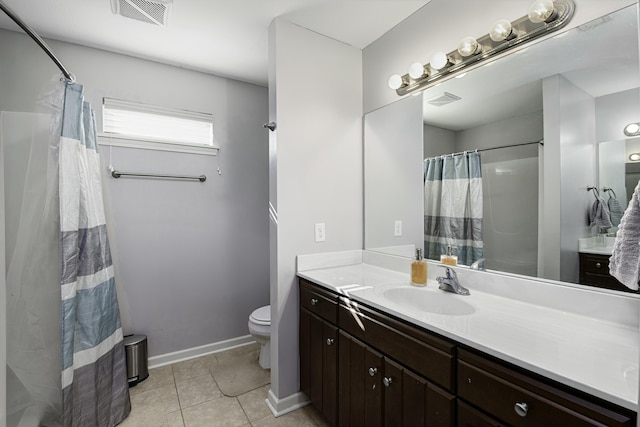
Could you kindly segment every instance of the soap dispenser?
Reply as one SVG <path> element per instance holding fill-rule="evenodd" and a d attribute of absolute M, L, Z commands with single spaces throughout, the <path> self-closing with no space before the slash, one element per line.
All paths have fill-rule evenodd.
<path fill-rule="evenodd" d="M 427 265 L 425 260 L 423 259 L 422 250 L 421 248 L 416 248 L 416 256 L 415 260 L 411 263 L 411 284 L 415 286 L 426 286 L 427 278 Z"/>
<path fill-rule="evenodd" d="M 452 249 L 450 245 L 448 245 L 446 255 L 441 255 L 440 259 L 441 263 L 447 265 L 456 266 L 457 264 L 457 256 L 453 255 L 452 253 Z"/>

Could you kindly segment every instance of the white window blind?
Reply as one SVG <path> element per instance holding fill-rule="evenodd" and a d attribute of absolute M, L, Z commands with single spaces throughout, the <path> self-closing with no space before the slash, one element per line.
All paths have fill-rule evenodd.
<path fill-rule="evenodd" d="M 211 114 L 159 107 L 108 98 L 103 98 L 103 126 L 104 136 L 163 144 L 192 146 L 213 149 L 217 151 L 218 147 L 213 132 L 213 118 Z"/>

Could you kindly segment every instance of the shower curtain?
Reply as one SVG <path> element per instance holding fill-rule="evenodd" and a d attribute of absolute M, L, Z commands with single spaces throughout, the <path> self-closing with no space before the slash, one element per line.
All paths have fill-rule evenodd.
<path fill-rule="evenodd" d="M 447 247 L 451 246 L 454 255 L 458 255 L 458 264 L 469 265 L 483 257 L 482 224 L 483 211 L 482 200 L 482 183 L 480 154 L 475 152 L 424 159 L 424 232 L 425 258 L 439 260 L 441 255 L 447 253 Z"/>
<path fill-rule="evenodd" d="M 65 426 L 115 426 L 130 413 L 130 405 L 123 337 L 115 286 L 113 268 L 107 234 L 100 176 L 100 162 L 97 146 L 94 112 L 83 96 L 83 87 L 76 83 L 66 83 L 64 89 L 64 107 L 62 112 L 59 143 L 59 156 L 60 256 L 60 276 L 62 307 L 62 380 L 63 422 Z"/>

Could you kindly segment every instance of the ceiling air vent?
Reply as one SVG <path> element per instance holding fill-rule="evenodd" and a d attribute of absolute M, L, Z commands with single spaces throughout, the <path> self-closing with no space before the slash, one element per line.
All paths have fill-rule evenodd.
<path fill-rule="evenodd" d="M 425 102 L 432 105 L 440 107 L 459 100 L 462 98 L 447 92 L 443 92 L 443 93 L 432 98 L 426 100 Z"/>
<path fill-rule="evenodd" d="M 160 26 L 166 26 L 168 23 L 169 14 L 173 0 L 111 0 L 111 8 L 113 13 L 119 15 L 132 19 Z"/>

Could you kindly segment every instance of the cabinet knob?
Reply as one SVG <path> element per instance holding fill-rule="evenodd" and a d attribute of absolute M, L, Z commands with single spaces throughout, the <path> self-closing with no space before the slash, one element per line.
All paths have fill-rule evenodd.
<path fill-rule="evenodd" d="M 310 302 L 312 306 L 315 306 L 318 302 L 318 300 L 314 298 L 312 298 Z"/>
<path fill-rule="evenodd" d="M 515 412 L 520 416 L 522 417 L 526 417 L 527 415 L 528 410 L 528 406 L 526 403 L 522 402 L 523 403 L 516 403 L 514 407 Z"/>
<path fill-rule="evenodd" d="M 383 379 L 383 383 L 385 387 L 389 387 L 392 383 L 392 378 L 388 377 L 384 377 Z"/>
<path fill-rule="evenodd" d="M 374 376 L 376 375 L 378 371 L 377 368 L 373 367 L 370 367 L 368 371 L 370 376 Z"/>
<path fill-rule="evenodd" d="M 334 339 L 331 338 L 327 338 L 326 342 L 328 346 L 330 346 L 334 343 Z"/>
<path fill-rule="evenodd" d="M 601 267 L 601 263 L 599 262 L 596 263 L 596 268 L 600 268 Z"/>

